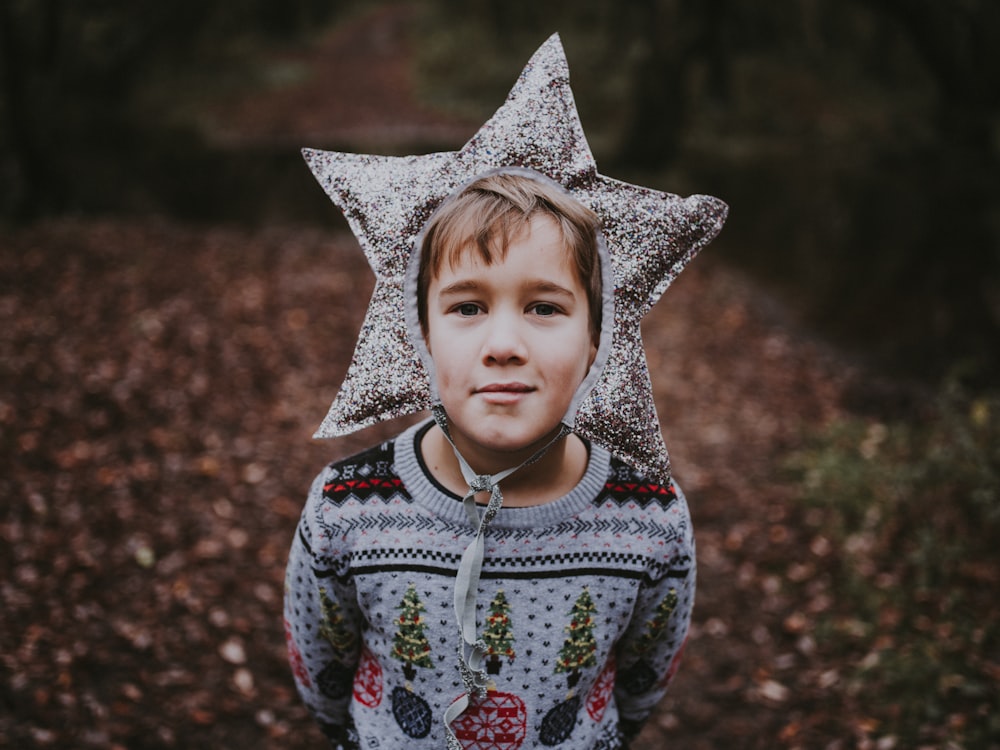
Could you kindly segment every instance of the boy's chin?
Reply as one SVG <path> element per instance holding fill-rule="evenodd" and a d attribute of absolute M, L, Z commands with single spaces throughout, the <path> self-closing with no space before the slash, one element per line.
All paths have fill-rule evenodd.
<path fill-rule="evenodd" d="M 533 429 L 518 429 L 511 427 L 504 429 L 497 427 L 476 430 L 474 426 L 471 431 L 462 431 L 469 448 L 484 458 L 489 458 L 501 463 L 505 461 L 523 460 L 525 453 L 529 454 L 543 447 L 557 435 L 560 428 L 559 422 L 549 427 L 545 426 Z"/>

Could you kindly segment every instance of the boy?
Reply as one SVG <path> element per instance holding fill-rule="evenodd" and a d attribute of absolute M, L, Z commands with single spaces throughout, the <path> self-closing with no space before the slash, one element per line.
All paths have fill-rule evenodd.
<path fill-rule="evenodd" d="M 453 655 L 458 643 L 451 599 L 458 565 L 475 529 L 460 527 L 464 512 L 459 498 L 467 492 L 458 454 L 479 474 L 493 474 L 522 464 L 542 449 L 542 456 L 503 480 L 504 503 L 487 537 L 477 613 L 492 673 L 486 697 L 473 702 L 451 727 L 460 742 L 500 734 L 531 745 L 618 748 L 654 707 L 686 633 L 694 587 L 693 539 L 686 507 L 677 487 L 651 484 L 572 433 L 560 438 L 562 419 L 597 355 L 603 307 L 596 216 L 548 184 L 519 174 L 499 174 L 477 180 L 434 217 L 423 240 L 417 296 L 421 328 L 434 369 L 448 430 L 430 421 L 373 450 L 327 468 L 313 487 L 289 563 L 289 624 L 304 661 L 299 683 L 310 706 L 338 741 L 364 746 L 377 736 L 380 747 L 444 746 L 442 727 L 435 723 L 462 690 Z M 625 538 L 624 529 L 647 528 L 650 539 Z"/>
<path fill-rule="evenodd" d="M 614 356 L 631 338 L 621 324 L 630 303 L 615 275 L 609 245 L 620 249 L 615 221 L 586 207 L 560 185 L 518 160 L 517 166 L 487 169 L 440 205 L 415 241 L 401 291 L 410 343 L 426 369 L 434 418 L 413 426 L 391 441 L 327 467 L 313 483 L 291 550 L 286 580 L 286 627 L 290 658 L 301 695 L 335 745 L 347 748 L 625 748 L 663 694 L 684 643 L 693 602 L 695 571 L 693 534 L 684 497 L 664 472 L 652 480 L 582 432 L 605 438 L 595 413 L 625 425 L 636 423 L 634 403 L 609 404 L 608 371 L 622 383 L 635 375 Z M 717 231 L 724 211 L 711 204 L 713 224 L 684 246 L 687 257 Z M 642 311 L 658 294 L 637 295 Z M 386 231 L 386 247 L 405 233 Z M 386 377 L 407 379 L 387 366 Z M 671 223 L 680 214 L 671 202 Z"/>

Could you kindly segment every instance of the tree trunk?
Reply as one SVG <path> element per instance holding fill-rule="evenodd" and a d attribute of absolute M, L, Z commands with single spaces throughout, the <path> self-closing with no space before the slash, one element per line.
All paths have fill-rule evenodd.
<path fill-rule="evenodd" d="M 52 75 L 55 67 L 61 26 L 61 5 L 59 0 L 50 0 L 41 5 L 42 17 L 38 25 L 42 31 L 40 47 L 36 56 L 18 30 L 30 25 L 22 19 L 20 24 L 11 9 L 10 3 L 0 0 L 0 65 L 2 94 L 14 165 L 14 184 L 4 188 L 12 198 L 9 205 L 3 208 L 17 221 L 30 221 L 45 211 L 62 208 L 62 193 L 51 162 L 39 137 L 41 130 L 37 121 L 39 105 L 31 96 L 28 82 L 34 71 L 46 76 Z"/>

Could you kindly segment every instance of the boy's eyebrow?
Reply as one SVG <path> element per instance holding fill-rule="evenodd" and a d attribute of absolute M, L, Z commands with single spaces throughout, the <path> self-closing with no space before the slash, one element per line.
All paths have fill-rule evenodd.
<path fill-rule="evenodd" d="M 570 297 L 576 296 L 572 290 L 552 281 L 538 279 L 536 280 L 527 280 L 522 286 L 538 292 L 562 295 Z M 480 290 L 486 285 L 474 279 L 459 280 L 441 288 L 438 293 L 441 296 L 466 293 Z"/>
<path fill-rule="evenodd" d="M 480 289 L 482 285 L 478 282 L 470 279 L 457 281 L 441 288 L 438 293 L 440 295 L 446 295 L 470 292 Z"/>
<path fill-rule="evenodd" d="M 576 296 L 572 290 L 554 282 L 543 280 L 539 280 L 534 282 L 530 285 L 532 288 L 542 292 L 560 294 L 572 297 Z"/>

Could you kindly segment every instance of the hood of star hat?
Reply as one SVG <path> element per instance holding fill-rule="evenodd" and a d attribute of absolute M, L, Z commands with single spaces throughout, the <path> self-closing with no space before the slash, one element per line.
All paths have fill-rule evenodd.
<path fill-rule="evenodd" d="M 433 408 L 437 398 L 431 362 L 416 321 L 415 260 L 422 231 L 438 206 L 472 181 L 490 172 L 513 171 L 553 182 L 599 216 L 603 230 L 601 257 L 604 280 L 604 313 L 598 357 L 563 418 L 566 425 L 656 479 L 669 482 L 670 466 L 656 412 L 639 326 L 642 319 L 692 258 L 720 232 L 729 208 L 718 198 L 701 194 L 684 197 L 615 180 L 600 174 L 585 138 L 569 84 L 568 64 L 558 35 L 551 36 L 531 58 L 502 106 L 459 151 L 399 157 L 305 149 L 303 155 L 317 180 L 346 217 L 376 276 L 375 288 L 346 377 L 315 437 L 325 438 L 347 434 L 381 421 Z"/>

